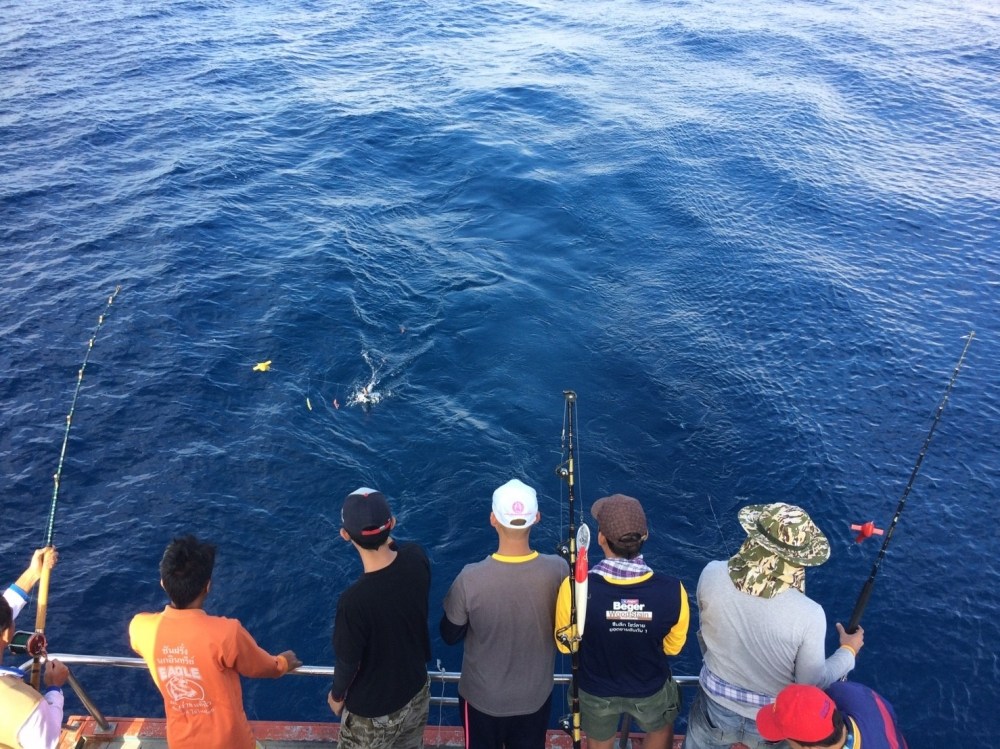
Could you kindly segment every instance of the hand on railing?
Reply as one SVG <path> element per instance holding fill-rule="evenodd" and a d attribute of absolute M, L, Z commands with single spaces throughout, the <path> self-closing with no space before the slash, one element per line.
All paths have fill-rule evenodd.
<path fill-rule="evenodd" d="M 295 671 L 303 665 L 302 661 L 300 660 L 292 650 L 288 650 L 279 654 L 279 657 L 283 657 L 287 663 L 287 669 L 286 673 Z"/>
<path fill-rule="evenodd" d="M 47 687 L 55 686 L 60 688 L 64 686 L 69 677 L 69 671 L 68 667 L 58 660 L 51 659 L 47 661 L 44 673 L 44 682 Z"/>

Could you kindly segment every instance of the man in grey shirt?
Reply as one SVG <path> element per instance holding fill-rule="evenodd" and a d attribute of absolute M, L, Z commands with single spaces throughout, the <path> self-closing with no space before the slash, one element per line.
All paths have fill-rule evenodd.
<path fill-rule="evenodd" d="M 863 629 L 849 636 L 839 623 L 840 649 L 825 658 L 826 617 L 820 605 L 805 596 L 805 569 L 825 562 L 830 554 L 829 542 L 805 511 L 794 505 L 775 503 L 743 507 L 738 517 L 748 537 L 738 552 L 727 561 L 710 562 L 700 576 L 697 591 L 700 622 L 699 639 L 704 658 L 698 691 L 688 719 L 688 727 L 684 745 L 686 749 L 727 749 L 738 742 L 752 749 L 774 746 L 760 736 L 754 719 L 760 707 L 771 703 L 786 685 L 793 682 L 824 687 L 848 673 L 855 666 L 855 657 L 863 643 Z"/>
<path fill-rule="evenodd" d="M 555 652 L 553 636 L 555 603 L 560 583 L 569 573 L 568 564 L 559 556 L 540 554 L 530 548 L 530 528 L 540 520 L 535 490 L 515 478 L 494 491 L 490 523 L 498 535 L 497 551 L 481 561 L 464 566 L 446 595 L 440 629 L 445 642 L 452 645 L 464 639 L 464 655 L 459 689 L 460 705 L 467 749 L 540 749 L 544 748 L 552 695 Z"/>

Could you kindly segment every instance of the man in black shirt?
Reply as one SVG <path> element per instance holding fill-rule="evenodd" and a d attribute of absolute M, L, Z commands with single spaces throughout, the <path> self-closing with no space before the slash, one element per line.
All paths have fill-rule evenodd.
<path fill-rule="evenodd" d="M 341 720 L 339 749 L 421 749 L 427 719 L 430 693 L 426 664 L 431 655 L 428 627 L 429 562 L 423 549 L 415 544 L 397 544 L 389 535 L 397 523 L 382 492 L 362 487 L 347 496 L 342 512 L 341 537 L 355 546 L 365 570 L 360 578 L 340 595 L 333 634 L 335 677 L 327 702 Z"/>

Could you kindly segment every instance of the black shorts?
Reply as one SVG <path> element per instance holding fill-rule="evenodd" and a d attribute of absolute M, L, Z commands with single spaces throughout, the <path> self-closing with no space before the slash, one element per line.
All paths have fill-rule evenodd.
<path fill-rule="evenodd" d="M 544 749 L 551 708 L 551 692 L 544 704 L 536 711 L 530 714 L 498 717 L 489 715 L 478 710 L 459 696 L 459 705 L 465 736 L 465 749 L 540 749 Z"/>

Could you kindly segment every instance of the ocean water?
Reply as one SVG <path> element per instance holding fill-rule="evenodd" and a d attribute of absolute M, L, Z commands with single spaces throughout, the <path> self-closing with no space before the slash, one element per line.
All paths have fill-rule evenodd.
<path fill-rule="evenodd" d="M 808 575 L 808 590 L 834 621 L 846 621 L 874 561 L 879 541 L 854 544 L 850 523 L 891 520 L 969 331 L 977 333 L 899 521 L 863 620 L 867 642 L 853 676 L 893 701 L 913 748 L 989 745 L 1000 729 L 995 706 L 1000 669 L 1000 565 L 997 561 L 1000 380 L 1000 8 L 989 0 L 587 1 L 341 2 L 233 0 L 70 3 L 0 0 L 0 291 L 0 467 L 0 575 L 12 579 L 44 537 L 65 421 L 88 340 L 114 286 L 122 286 L 89 359 L 70 435 L 53 528 L 62 559 L 53 576 L 47 630 L 54 651 L 130 655 L 125 627 L 134 612 L 162 607 L 156 562 L 172 535 L 196 531 L 220 546 L 209 610 L 240 619 L 272 652 L 291 647 L 309 664 L 331 663 L 330 629 L 337 596 L 361 570 L 355 554 L 337 537 L 340 499 L 361 484 L 384 489 L 398 513 L 400 537 L 422 541 L 433 559 L 432 625 L 447 587 L 462 566 L 492 551 L 489 494 L 514 475 L 539 488 L 543 521 L 532 536 L 538 549 L 551 551 L 566 532 L 566 489 L 553 470 L 562 459 L 563 389 L 578 391 L 578 505 L 618 491 L 640 498 L 651 522 L 647 561 L 682 578 L 692 595 L 702 566 L 735 551 L 743 536 L 735 512 L 748 502 L 791 501 L 805 506 L 832 540 L 832 560 Z M 330 720 L 322 678 L 246 683 L 247 713 L 261 719 Z M 78 676 L 107 714 L 163 713 L 148 675 L 78 668 Z M 697 673 L 696 621 L 675 671 Z M 434 659 L 457 671 L 462 653 L 434 638 Z M 368 384 L 381 400 L 366 408 L 356 396 Z"/>

